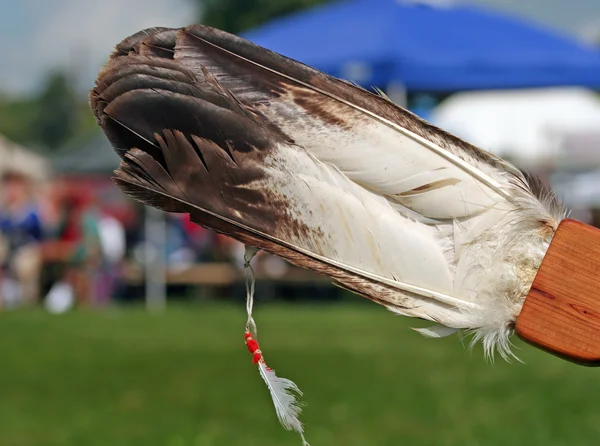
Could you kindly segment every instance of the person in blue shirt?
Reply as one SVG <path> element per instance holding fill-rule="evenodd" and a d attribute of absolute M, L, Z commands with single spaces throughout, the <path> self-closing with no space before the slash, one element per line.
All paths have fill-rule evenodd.
<path fill-rule="evenodd" d="M 19 172 L 10 171 L 3 174 L 0 181 L 2 200 L 0 211 L 0 235 L 2 239 L 1 261 L 2 283 L 0 287 L 1 301 L 8 302 L 36 300 L 39 287 L 39 244 L 42 238 L 42 226 L 38 206 L 34 199 L 32 182 L 27 175 Z"/>

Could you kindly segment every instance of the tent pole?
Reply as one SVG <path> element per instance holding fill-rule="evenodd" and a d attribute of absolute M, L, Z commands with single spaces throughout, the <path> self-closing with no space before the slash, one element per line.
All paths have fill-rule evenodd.
<path fill-rule="evenodd" d="M 145 237 L 146 241 L 145 276 L 146 306 L 149 311 L 160 311 L 164 309 L 166 305 L 167 296 L 166 289 L 166 267 L 164 257 L 166 238 L 166 224 L 164 212 L 151 207 L 145 207 Z"/>

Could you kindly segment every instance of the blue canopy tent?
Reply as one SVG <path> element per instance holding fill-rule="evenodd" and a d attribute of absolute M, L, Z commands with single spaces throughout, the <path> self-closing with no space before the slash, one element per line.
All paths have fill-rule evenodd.
<path fill-rule="evenodd" d="M 347 0 L 332 3 L 274 21 L 262 27 L 247 32 L 244 37 L 260 45 L 312 66 L 335 76 L 351 80 L 363 85 L 384 87 L 394 82 L 402 83 L 408 91 L 448 92 L 462 90 L 572 86 L 600 87 L 600 52 L 573 39 L 528 22 L 471 6 L 459 4 L 434 5 L 423 2 L 395 0 Z"/>

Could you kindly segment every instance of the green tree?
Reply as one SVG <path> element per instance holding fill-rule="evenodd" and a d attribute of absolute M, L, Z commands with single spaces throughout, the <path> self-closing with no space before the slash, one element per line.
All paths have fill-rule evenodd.
<path fill-rule="evenodd" d="M 52 150 L 59 148 L 68 140 L 76 129 L 78 116 L 78 99 L 70 81 L 66 75 L 59 72 L 50 75 L 36 101 L 36 115 L 32 121 L 31 136 L 35 142 Z"/>
<path fill-rule="evenodd" d="M 200 7 L 202 12 L 202 23 L 233 33 L 238 33 L 252 28 L 275 18 L 289 14 L 319 4 L 324 3 L 328 0 L 192 0 L 200 3 Z"/>
<path fill-rule="evenodd" d="M 85 141 L 99 130 L 88 106 L 86 97 L 75 92 L 70 77 L 66 74 L 58 72 L 49 75 L 43 83 L 41 90 L 25 96 L 14 97 L 0 94 L 0 133 L 9 139 L 26 146 L 46 150 L 54 150 L 77 141 Z"/>
<path fill-rule="evenodd" d="M 31 141 L 31 124 L 36 114 L 36 103 L 35 98 L 31 97 L 23 98 L 13 98 L 0 95 L 0 134 L 16 142 L 24 144 Z"/>

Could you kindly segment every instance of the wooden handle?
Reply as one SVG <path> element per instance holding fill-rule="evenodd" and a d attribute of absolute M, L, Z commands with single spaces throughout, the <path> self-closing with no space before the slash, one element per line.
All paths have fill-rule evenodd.
<path fill-rule="evenodd" d="M 528 343 L 568 360 L 584 365 L 593 366 L 600 366 L 600 230 L 573 220 L 566 219 L 560 225 L 543 260 L 517 321 L 516 328 L 517 335 Z"/>

